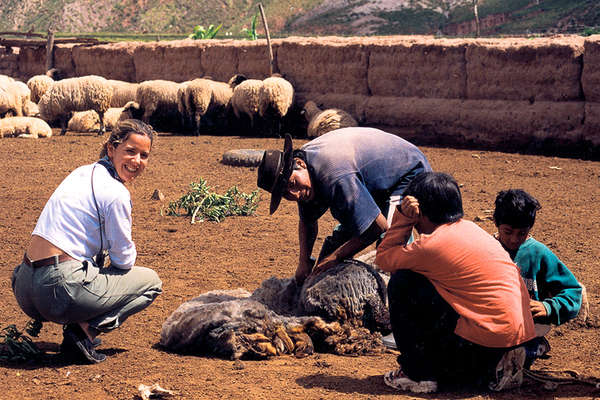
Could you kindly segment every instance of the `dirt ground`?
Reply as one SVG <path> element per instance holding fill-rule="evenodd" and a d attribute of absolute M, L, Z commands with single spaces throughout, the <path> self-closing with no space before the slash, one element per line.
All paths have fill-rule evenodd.
<path fill-rule="evenodd" d="M 241 369 L 230 360 L 173 354 L 158 347 L 162 322 L 183 302 L 209 290 L 242 288 L 252 291 L 269 276 L 288 277 L 293 275 L 297 258 L 296 205 L 285 201 L 274 216 L 268 214 L 268 197 L 265 191 L 255 216 L 230 218 L 220 223 L 190 223 L 189 218 L 161 216 L 160 209 L 186 192 L 190 183 L 202 177 L 220 193 L 235 184 L 246 192 L 256 189 L 256 169 L 227 166 L 220 163 L 221 155 L 229 149 L 252 148 L 282 148 L 282 139 L 273 139 L 205 136 L 195 137 L 161 135 L 157 138 L 146 173 L 132 185 L 134 237 L 138 250 L 137 264 L 154 268 L 163 280 L 164 292 L 148 309 L 132 317 L 117 331 L 104 336 L 100 350 L 109 356 L 106 362 L 95 365 L 73 365 L 56 352 L 62 338 L 60 325 L 46 323 L 36 343 L 48 353 L 39 361 L 22 364 L 0 363 L 1 399 L 136 399 L 138 385 L 155 383 L 177 392 L 175 399 L 256 399 L 287 398 L 324 399 L 430 398 L 446 399 L 475 398 L 519 399 L 524 398 L 600 398 L 600 389 L 581 383 L 563 385 L 554 391 L 543 390 L 541 383 L 500 394 L 461 392 L 418 396 L 399 393 L 383 385 L 383 373 L 395 367 L 395 355 L 390 353 L 377 356 L 345 357 L 328 354 L 316 354 L 303 359 L 285 356 L 263 361 L 244 361 Z M 572 322 L 552 330 L 548 337 L 552 347 L 550 359 L 535 362 L 534 369 L 574 370 L 585 376 L 600 377 L 600 330 L 597 315 L 600 311 L 600 279 L 598 273 L 600 254 L 600 162 L 571 159 L 444 148 L 422 147 L 434 169 L 451 173 L 462 186 L 466 218 L 474 220 L 490 233 L 495 230 L 490 215 L 496 193 L 504 188 L 524 188 L 538 198 L 543 206 L 533 231 L 534 236 L 554 250 L 588 288 L 592 316 L 587 324 Z M 0 251 L 4 256 L 0 266 L 1 326 L 14 322 L 21 329 L 29 319 L 18 308 L 10 288 L 11 271 L 20 260 L 37 218 L 47 199 L 63 178 L 76 167 L 96 160 L 102 141 L 100 137 L 70 132 L 65 135 L 40 140 L 0 139 L 0 233 Z M 316 247 L 334 224 L 327 213 Z M 164 201 L 150 200 L 155 188 L 167 196 Z M 305 140 L 295 140 L 295 147 L 299 147 Z"/>

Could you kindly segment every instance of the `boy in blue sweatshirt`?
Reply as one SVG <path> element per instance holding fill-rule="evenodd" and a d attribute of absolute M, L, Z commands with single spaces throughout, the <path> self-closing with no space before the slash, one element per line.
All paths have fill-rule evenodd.
<path fill-rule="evenodd" d="M 530 307 L 536 326 L 536 332 L 539 337 L 537 345 L 529 349 L 528 365 L 529 367 L 535 358 L 545 355 L 550 348 L 547 340 L 543 337 L 550 329 L 549 324 L 560 325 L 578 316 L 582 301 L 582 287 L 570 270 L 558 258 L 548 247 L 534 239 L 529 234 L 535 222 L 536 213 L 541 207 L 538 201 L 526 192 L 520 189 L 512 189 L 499 192 L 495 201 L 494 221 L 498 231 L 495 235 L 505 249 L 520 269 L 531 298 Z"/>

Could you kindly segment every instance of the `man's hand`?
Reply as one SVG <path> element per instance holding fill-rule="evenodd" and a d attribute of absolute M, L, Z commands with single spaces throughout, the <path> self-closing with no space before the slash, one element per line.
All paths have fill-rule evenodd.
<path fill-rule="evenodd" d="M 539 301 L 534 300 L 530 300 L 530 308 L 533 318 L 547 317 L 547 311 L 543 303 Z"/>
<path fill-rule="evenodd" d="M 311 274 L 312 275 L 316 275 L 336 266 L 339 262 L 336 257 L 335 252 L 334 253 L 322 259 L 319 263 L 313 270 Z"/>
<path fill-rule="evenodd" d="M 310 275 L 313 268 L 314 263 L 314 259 L 309 258 L 306 262 L 299 262 L 298 266 L 295 273 L 295 277 L 296 283 L 298 286 L 302 286 L 306 278 Z"/>
<path fill-rule="evenodd" d="M 400 205 L 400 211 L 407 217 L 413 219 L 418 219 L 420 213 L 419 204 L 418 200 L 414 197 L 409 195 L 404 197 L 403 198 Z"/>

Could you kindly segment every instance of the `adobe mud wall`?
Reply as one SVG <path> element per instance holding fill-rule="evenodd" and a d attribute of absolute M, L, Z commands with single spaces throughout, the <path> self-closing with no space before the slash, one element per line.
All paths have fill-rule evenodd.
<path fill-rule="evenodd" d="M 319 38 L 289 38 L 272 41 L 276 72 L 283 74 L 296 88 L 298 105 L 310 98 L 325 107 L 339 107 L 349 112 L 363 125 L 382 127 L 422 144 L 441 144 L 507 150 L 544 151 L 554 154 L 573 154 L 596 158 L 600 153 L 600 35 L 587 38 L 573 36 L 527 39 L 437 39 L 430 37 L 401 36 L 370 38 L 323 37 Z M 132 42 L 93 46 L 57 46 L 54 64 L 69 77 L 93 74 L 133 82 L 155 79 L 183 81 L 206 75 L 224 82 L 237 72 L 252 78 L 264 79 L 269 73 L 268 54 L 265 41 L 205 40 L 182 40 L 150 43 Z M 0 53 L 0 66 L 5 66 L 2 72 L 24 80 L 45 70 L 45 49 L 23 48 L 7 62 Z"/>

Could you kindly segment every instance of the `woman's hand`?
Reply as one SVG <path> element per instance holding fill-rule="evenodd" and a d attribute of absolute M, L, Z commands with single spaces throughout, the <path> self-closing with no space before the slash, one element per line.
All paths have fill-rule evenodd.
<path fill-rule="evenodd" d="M 334 252 L 333 254 L 322 259 L 319 263 L 313 270 L 311 274 L 312 275 L 316 275 L 334 267 L 339 264 L 339 262 Z"/>
<path fill-rule="evenodd" d="M 419 202 L 415 197 L 411 196 L 405 196 L 402 200 L 400 206 L 400 210 L 402 214 L 409 218 L 417 220 L 420 215 Z"/>
<path fill-rule="evenodd" d="M 547 311 L 543 303 L 539 301 L 534 300 L 530 300 L 530 308 L 533 318 L 547 317 Z"/>

